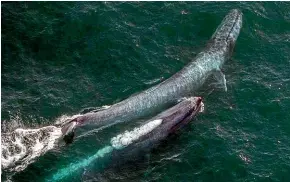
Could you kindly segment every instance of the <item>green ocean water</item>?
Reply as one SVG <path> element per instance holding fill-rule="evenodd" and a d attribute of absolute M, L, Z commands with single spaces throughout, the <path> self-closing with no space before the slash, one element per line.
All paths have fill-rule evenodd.
<path fill-rule="evenodd" d="M 185 66 L 205 45 L 225 15 L 233 8 L 239 8 L 243 13 L 243 27 L 237 41 L 233 56 L 222 68 L 227 80 L 228 92 L 216 87 L 214 79 L 209 79 L 195 95 L 204 97 L 205 112 L 201 114 L 184 130 L 168 140 L 136 163 L 122 165 L 121 169 L 109 169 L 99 174 L 96 164 L 77 171 L 65 179 L 65 181 L 240 181 L 290 181 L 290 3 L 286 2 L 1 2 L 2 29 L 1 34 L 2 59 L 1 64 L 1 132 L 9 132 L 19 127 L 26 128 L 36 128 L 55 124 L 56 119 L 64 115 L 75 115 L 87 108 L 114 104 L 134 94 L 159 83 L 168 78 Z M 22 172 L 1 171 L 1 179 L 5 181 L 43 181 L 71 163 L 76 163 L 87 157 L 94 155 L 120 129 L 127 128 L 125 123 L 77 139 L 72 145 L 58 147 L 39 157 Z"/>

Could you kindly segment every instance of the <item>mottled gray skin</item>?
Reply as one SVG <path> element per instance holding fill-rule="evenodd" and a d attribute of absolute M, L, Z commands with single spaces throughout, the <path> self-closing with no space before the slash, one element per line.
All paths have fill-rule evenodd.
<path fill-rule="evenodd" d="M 159 84 L 136 95 L 130 97 L 118 103 L 111 106 L 110 108 L 93 113 L 86 113 L 70 122 L 75 122 L 79 125 L 93 124 L 97 127 L 111 125 L 117 122 L 123 122 L 132 120 L 142 116 L 145 116 L 174 104 L 180 99 L 184 97 L 193 95 L 196 90 L 201 86 L 210 75 L 216 71 L 220 71 L 220 69 L 226 60 L 230 58 L 236 41 L 242 26 L 242 13 L 238 10 L 234 9 L 228 13 L 211 38 L 205 49 L 201 52 L 187 65 L 184 68 L 168 79 Z M 65 136 L 68 132 L 65 128 L 63 132 Z"/>

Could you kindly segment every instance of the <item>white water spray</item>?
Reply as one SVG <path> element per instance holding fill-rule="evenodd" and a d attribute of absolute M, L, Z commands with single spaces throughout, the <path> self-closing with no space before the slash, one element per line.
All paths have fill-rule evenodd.
<path fill-rule="evenodd" d="M 62 135 L 61 128 L 56 126 L 45 126 L 45 127 L 34 129 L 30 129 L 18 128 L 12 132 L 2 133 L 1 138 L 1 165 L 2 169 L 7 169 L 10 171 L 21 171 L 23 170 L 38 157 L 42 155 L 48 151 L 54 148 L 57 142 Z M 80 115 L 68 116 L 64 115 L 56 120 L 55 125 L 59 126 L 63 123 Z"/>
<path fill-rule="evenodd" d="M 115 137 L 112 138 L 111 141 L 112 146 L 117 149 L 121 149 L 129 145 L 140 138 L 140 137 L 149 133 L 162 123 L 162 119 L 158 119 L 147 123 L 144 125 L 140 127 L 138 127 L 131 131 L 125 131 L 124 133 L 120 134 Z"/>

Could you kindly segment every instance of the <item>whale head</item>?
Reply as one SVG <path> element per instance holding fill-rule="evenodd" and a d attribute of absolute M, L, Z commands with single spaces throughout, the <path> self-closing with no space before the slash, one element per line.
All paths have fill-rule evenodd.
<path fill-rule="evenodd" d="M 160 126 L 165 133 L 171 133 L 175 132 L 190 122 L 198 113 L 203 111 L 203 105 L 202 98 L 200 97 L 191 97 L 186 99 L 169 109 L 160 114 L 160 116 L 159 116 L 162 120 L 163 121 L 161 126 Z"/>
<path fill-rule="evenodd" d="M 216 48 L 220 50 L 225 50 L 225 51 L 229 56 L 231 55 L 237 39 L 239 35 L 240 31 L 242 27 L 242 17 L 243 15 L 241 11 L 237 9 L 233 9 L 225 16 L 223 20 L 220 24 L 211 38 L 211 42 L 214 42 Z"/>

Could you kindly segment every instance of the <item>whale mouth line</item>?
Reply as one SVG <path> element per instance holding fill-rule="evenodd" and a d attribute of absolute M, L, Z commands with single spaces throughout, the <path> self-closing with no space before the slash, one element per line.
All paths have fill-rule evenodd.
<path fill-rule="evenodd" d="M 180 121 L 173 126 L 172 126 L 170 130 L 172 131 L 170 132 L 173 132 L 181 128 L 189 122 L 190 122 L 190 121 L 197 113 L 205 111 L 204 110 L 204 105 L 202 101 L 202 98 L 201 97 L 197 97 L 197 101 L 195 102 L 193 106 Z"/>

